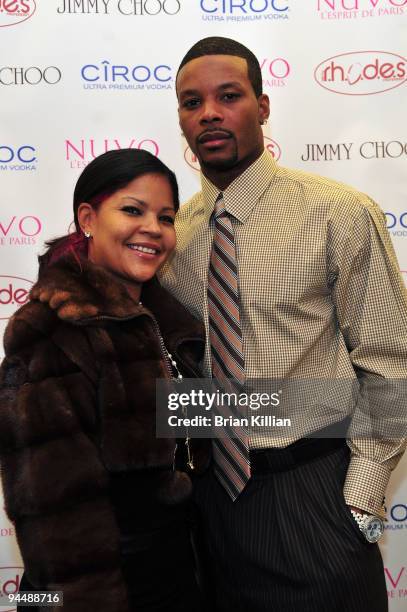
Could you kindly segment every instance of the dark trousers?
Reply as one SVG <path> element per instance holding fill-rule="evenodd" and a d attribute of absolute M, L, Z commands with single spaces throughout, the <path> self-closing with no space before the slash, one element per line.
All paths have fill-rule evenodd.
<path fill-rule="evenodd" d="M 253 476 L 246 488 L 235 502 L 231 501 L 211 470 L 195 481 L 196 501 L 201 513 L 203 557 L 208 588 L 213 600 L 211 609 L 220 612 L 344 612 L 387 612 L 388 606 L 382 559 L 378 546 L 365 540 L 344 501 L 343 486 L 349 462 L 349 450 L 344 447 L 334 452 L 284 472 Z"/>

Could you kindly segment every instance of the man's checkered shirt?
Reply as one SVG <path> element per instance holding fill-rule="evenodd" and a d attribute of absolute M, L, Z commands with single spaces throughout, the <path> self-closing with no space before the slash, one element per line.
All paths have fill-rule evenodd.
<path fill-rule="evenodd" d="M 377 377 L 407 380 L 407 296 L 382 212 L 370 198 L 347 186 L 321 177 L 279 167 L 266 150 L 249 168 L 224 190 L 223 198 L 234 227 L 237 255 L 246 377 L 270 379 L 347 379 Z M 212 213 L 219 190 L 201 174 L 202 190 L 181 207 L 176 219 L 177 247 L 174 255 L 162 271 L 161 283 L 196 316 L 205 323 L 208 339 L 203 373 L 211 376 L 207 298 L 207 276 L 213 233 Z M 360 439 L 348 441 L 352 454 L 344 490 L 347 503 L 371 512 L 379 512 L 390 475 L 405 447 L 405 440 L 383 440 Z M 293 424 L 289 437 L 276 439 L 271 428 L 251 432 L 250 446 L 254 448 L 285 446 L 297 439 L 332 422 L 325 411 L 304 404 L 302 419 Z"/>

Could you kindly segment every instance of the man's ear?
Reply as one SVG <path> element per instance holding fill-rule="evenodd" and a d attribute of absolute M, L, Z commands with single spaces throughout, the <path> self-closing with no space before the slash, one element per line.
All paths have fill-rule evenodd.
<path fill-rule="evenodd" d="M 260 124 L 263 124 L 268 118 L 270 114 L 270 103 L 268 95 L 264 94 L 263 94 L 258 97 L 259 116 L 259 120 Z"/>
<path fill-rule="evenodd" d="M 79 205 L 77 214 L 78 218 L 79 224 L 83 233 L 88 232 L 93 236 L 94 230 L 94 224 L 95 212 L 92 206 L 88 203 L 84 202 Z"/>

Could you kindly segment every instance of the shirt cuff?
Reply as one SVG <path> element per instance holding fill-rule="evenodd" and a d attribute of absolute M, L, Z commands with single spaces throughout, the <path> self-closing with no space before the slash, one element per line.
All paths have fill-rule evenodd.
<path fill-rule="evenodd" d="M 359 508 L 365 512 L 385 518 L 385 514 L 383 506 L 384 495 L 391 475 L 391 470 L 382 464 L 376 463 L 368 459 L 361 457 L 352 456 L 350 462 L 345 482 L 343 491 L 346 504 Z"/>

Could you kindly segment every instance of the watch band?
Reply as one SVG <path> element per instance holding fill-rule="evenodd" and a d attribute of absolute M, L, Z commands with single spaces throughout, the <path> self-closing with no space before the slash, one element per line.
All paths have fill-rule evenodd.
<path fill-rule="evenodd" d="M 352 509 L 350 509 L 350 511 L 353 517 L 361 530 L 363 529 L 365 519 L 368 518 L 374 515 L 371 515 L 367 513 L 362 514 Z"/>
<path fill-rule="evenodd" d="M 362 514 L 352 509 L 349 509 L 360 530 L 363 534 L 369 543 L 376 543 L 380 538 L 383 534 L 384 530 L 384 525 L 382 520 L 380 517 L 370 514 L 366 513 Z"/>

